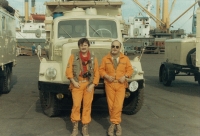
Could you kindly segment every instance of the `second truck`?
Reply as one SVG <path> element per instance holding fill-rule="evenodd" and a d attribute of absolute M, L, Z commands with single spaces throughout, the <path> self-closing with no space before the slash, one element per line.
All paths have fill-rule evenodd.
<path fill-rule="evenodd" d="M 166 86 L 170 86 L 172 82 L 175 78 L 177 76 L 194 76 L 194 80 L 198 82 L 199 86 L 200 84 L 200 36 L 200 28 L 199 30 L 200 24 L 199 26 L 200 18 L 200 8 L 198 8 L 196 14 L 197 16 L 196 37 L 186 36 L 182 38 L 178 38 L 166 40 L 165 43 L 165 62 L 162 62 L 160 67 L 159 74 L 159 80 Z M 199 4 L 200 6 L 200 0 L 199 2 L 198 0 Z"/>

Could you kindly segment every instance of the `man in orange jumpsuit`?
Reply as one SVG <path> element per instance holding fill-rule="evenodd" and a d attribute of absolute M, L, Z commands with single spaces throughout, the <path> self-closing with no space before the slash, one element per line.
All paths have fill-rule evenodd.
<path fill-rule="evenodd" d="M 111 47 L 111 52 L 102 59 L 102 61 L 101 65 L 99 69 L 100 75 L 104 80 L 107 100 L 111 124 L 108 130 L 108 134 L 109 136 L 113 136 L 114 135 L 114 131 L 116 128 L 116 134 L 117 136 L 121 136 L 122 132 L 121 125 L 120 127 L 121 119 L 121 114 L 123 106 L 123 102 L 125 97 L 125 88 L 127 88 L 128 84 L 126 78 L 128 78 L 132 75 L 133 71 L 132 65 L 131 64 L 129 58 L 121 53 L 120 54 L 121 44 L 118 40 L 116 40 L 112 42 Z"/>
<path fill-rule="evenodd" d="M 71 120 L 73 124 L 73 130 L 71 136 L 77 136 L 78 134 L 78 123 L 81 119 L 83 125 L 82 130 L 82 132 L 83 136 L 89 136 L 88 131 L 88 125 L 91 121 L 91 106 L 93 99 L 94 90 L 94 86 L 98 84 L 99 80 L 99 75 L 98 62 L 94 54 L 90 53 L 89 48 L 90 44 L 88 39 L 87 38 L 83 38 L 78 41 L 78 46 L 80 51 L 76 53 L 71 55 L 68 62 L 66 70 L 66 75 L 67 77 L 70 81 L 70 89 L 72 94 L 73 104 L 72 110 L 71 113 Z M 83 105 L 82 116 L 81 118 L 80 112 L 81 104 L 83 100 Z"/>

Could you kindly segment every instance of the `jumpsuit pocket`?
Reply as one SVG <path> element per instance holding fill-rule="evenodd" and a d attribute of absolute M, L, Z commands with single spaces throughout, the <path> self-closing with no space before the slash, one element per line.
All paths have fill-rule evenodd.
<path fill-rule="evenodd" d="M 125 72 L 126 64 L 127 63 L 122 63 L 121 61 L 118 65 L 118 70 L 122 72 Z"/>
<path fill-rule="evenodd" d="M 112 63 L 108 62 L 106 64 L 106 72 L 110 72 L 108 73 L 113 72 L 113 68 L 111 67 L 113 67 Z"/>

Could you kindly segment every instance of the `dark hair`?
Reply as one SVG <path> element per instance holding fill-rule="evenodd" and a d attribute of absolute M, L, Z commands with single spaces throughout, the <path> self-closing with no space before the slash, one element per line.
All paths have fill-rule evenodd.
<path fill-rule="evenodd" d="M 86 38 L 81 38 L 78 42 L 78 46 L 79 46 L 85 42 L 89 45 L 87 46 L 90 46 L 90 43 L 88 39 Z"/>
<path fill-rule="evenodd" d="M 112 41 L 111 45 L 114 43 L 112 42 L 116 42 L 116 41 L 120 43 L 120 48 L 121 46 L 121 42 L 117 40 L 113 40 L 115 41 Z"/>

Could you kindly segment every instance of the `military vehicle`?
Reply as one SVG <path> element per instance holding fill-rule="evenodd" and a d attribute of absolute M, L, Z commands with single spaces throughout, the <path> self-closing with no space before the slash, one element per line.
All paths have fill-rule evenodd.
<path fill-rule="evenodd" d="M 112 40 L 118 40 L 123 43 L 122 39 L 122 35 L 124 31 L 123 25 L 124 21 L 122 19 L 121 13 L 121 9 L 122 1 L 117 0 L 107 1 L 93 1 L 57 1 L 45 2 L 46 8 L 45 20 L 46 42 L 47 44 L 45 48 L 47 53 L 47 57 L 41 59 L 39 71 L 39 76 L 38 87 L 40 94 L 40 100 L 42 109 L 45 114 L 50 117 L 59 115 L 63 108 L 62 107 L 63 103 L 66 99 L 71 100 L 71 93 L 69 87 L 70 81 L 66 78 L 65 73 L 66 68 L 68 60 L 71 54 L 78 51 L 78 40 L 84 37 L 88 38 L 91 43 L 90 50 L 98 59 L 99 64 L 101 64 L 102 57 L 109 53 Z M 140 61 L 141 57 L 137 55 L 131 62 L 134 69 L 134 72 L 131 78 L 127 79 L 129 84 L 129 88 L 124 92 L 126 93 L 124 103 L 123 112 L 130 115 L 137 113 L 141 108 L 143 101 L 144 85 L 144 81 L 143 72 Z M 105 96 L 105 92 L 103 79 L 100 79 L 100 83 L 95 88 L 95 95 L 94 99 Z M 122 44 L 121 52 L 124 52 L 124 48 Z"/>
<path fill-rule="evenodd" d="M 173 80 L 175 80 L 175 76 L 194 76 L 195 81 L 198 81 L 199 86 L 200 84 L 200 42 L 199 44 L 200 38 L 200 28 L 199 30 L 200 25 L 198 23 L 200 20 L 200 8 L 198 8 L 196 14 L 197 15 L 196 38 L 194 37 L 186 36 L 182 38 L 178 38 L 167 40 L 165 42 L 165 59 L 166 61 L 161 64 L 159 74 L 159 80 L 166 86 L 170 86 Z"/>
<path fill-rule="evenodd" d="M 11 82 L 12 67 L 16 65 L 16 47 L 15 40 L 16 42 L 15 33 L 15 19 L 14 15 L 15 11 L 12 7 L 9 6 L 7 1 L 3 0 L 0 0 L 0 19 L 1 17 L 0 26 L 0 93 L 8 93 L 11 89 L 10 81 Z"/>

